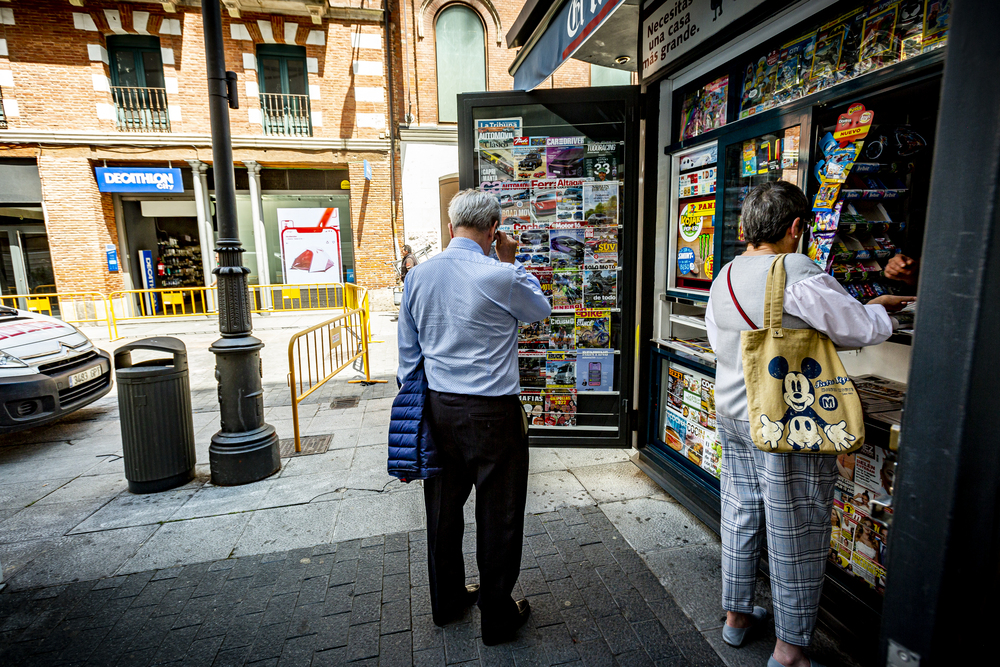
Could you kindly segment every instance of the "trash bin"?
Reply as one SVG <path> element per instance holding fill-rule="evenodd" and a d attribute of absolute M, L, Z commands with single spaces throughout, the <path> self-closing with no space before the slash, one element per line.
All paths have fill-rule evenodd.
<path fill-rule="evenodd" d="M 194 477 L 196 456 L 186 348 L 181 340 L 171 337 L 154 337 L 124 345 L 115 351 L 114 358 L 118 390 L 125 473 L 129 489 L 133 493 L 152 493 L 166 490 L 185 484 Z M 168 353 L 171 357 L 132 363 L 133 350 L 150 350 Z"/>

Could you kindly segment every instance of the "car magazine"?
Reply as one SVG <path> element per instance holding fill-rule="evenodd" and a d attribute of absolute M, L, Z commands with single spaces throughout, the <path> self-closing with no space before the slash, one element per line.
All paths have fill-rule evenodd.
<path fill-rule="evenodd" d="M 551 229 L 549 234 L 550 246 L 550 257 L 551 265 L 556 269 L 563 268 L 580 267 L 584 262 L 585 246 L 584 242 L 583 229 L 577 228 L 575 229 Z"/>
<path fill-rule="evenodd" d="M 583 184 L 583 191 L 584 225 L 589 226 L 618 226 L 618 181 L 613 181 L 601 183 L 588 182 Z"/>
<path fill-rule="evenodd" d="M 584 230 L 584 242 L 585 246 L 584 263 L 585 267 L 601 267 L 616 268 L 618 263 L 618 227 L 589 227 Z"/>

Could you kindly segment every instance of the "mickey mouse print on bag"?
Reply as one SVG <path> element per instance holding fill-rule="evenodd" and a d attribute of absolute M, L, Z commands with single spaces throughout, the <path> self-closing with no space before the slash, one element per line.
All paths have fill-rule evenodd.
<path fill-rule="evenodd" d="M 784 255 L 779 255 L 770 268 L 765 292 L 763 328 L 741 332 L 741 347 L 748 402 L 751 435 L 756 446 L 763 451 L 771 453 L 798 452 L 802 453 L 841 454 L 857 450 L 863 445 L 865 436 L 860 399 L 852 381 L 846 372 L 831 340 L 825 335 L 813 329 L 786 329 L 782 327 L 783 300 L 785 284 Z"/>
<path fill-rule="evenodd" d="M 841 403 L 833 393 L 821 393 L 818 398 L 812 381 L 822 374 L 822 366 L 809 356 L 802 360 L 800 372 L 790 372 L 787 360 L 780 355 L 772 359 L 768 365 L 768 371 L 771 377 L 782 381 L 784 402 L 789 406 L 780 420 L 771 421 L 765 413 L 760 415 L 760 440 L 768 445 L 770 451 L 777 451 L 783 437 L 794 452 L 804 450 L 819 452 L 825 437 L 839 454 L 852 449 L 857 437 L 847 431 L 847 422 L 843 419 L 835 423 L 828 422 L 815 408 L 819 408 L 827 415 L 834 414 Z"/>

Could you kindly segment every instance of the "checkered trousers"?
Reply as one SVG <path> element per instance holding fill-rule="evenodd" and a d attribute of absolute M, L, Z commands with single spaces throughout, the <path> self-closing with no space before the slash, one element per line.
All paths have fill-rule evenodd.
<path fill-rule="evenodd" d="M 718 423 L 722 444 L 721 513 L 723 608 L 728 611 L 752 614 L 756 574 L 762 547 L 766 539 L 777 638 L 794 645 L 808 646 L 816 622 L 831 534 L 831 513 L 837 473 L 835 456 L 792 453 L 765 453 L 753 446 L 748 423 L 719 416 Z"/>

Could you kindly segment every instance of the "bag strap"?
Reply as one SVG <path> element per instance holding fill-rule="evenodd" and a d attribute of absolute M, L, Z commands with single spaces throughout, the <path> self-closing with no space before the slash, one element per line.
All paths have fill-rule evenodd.
<path fill-rule="evenodd" d="M 764 316 L 763 329 L 780 329 L 782 325 L 783 304 L 786 279 L 786 273 L 784 269 L 785 254 L 779 254 L 773 262 L 769 270 L 765 289 Z"/>
<path fill-rule="evenodd" d="M 730 276 L 732 268 L 732 264 L 730 264 L 727 271 L 727 284 L 731 298 L 739 313 L 750 327 L 750 328 L 755 330 L 759 328 L 751 321 L 742 308 L 735 295 L 731 282 Z"/>

